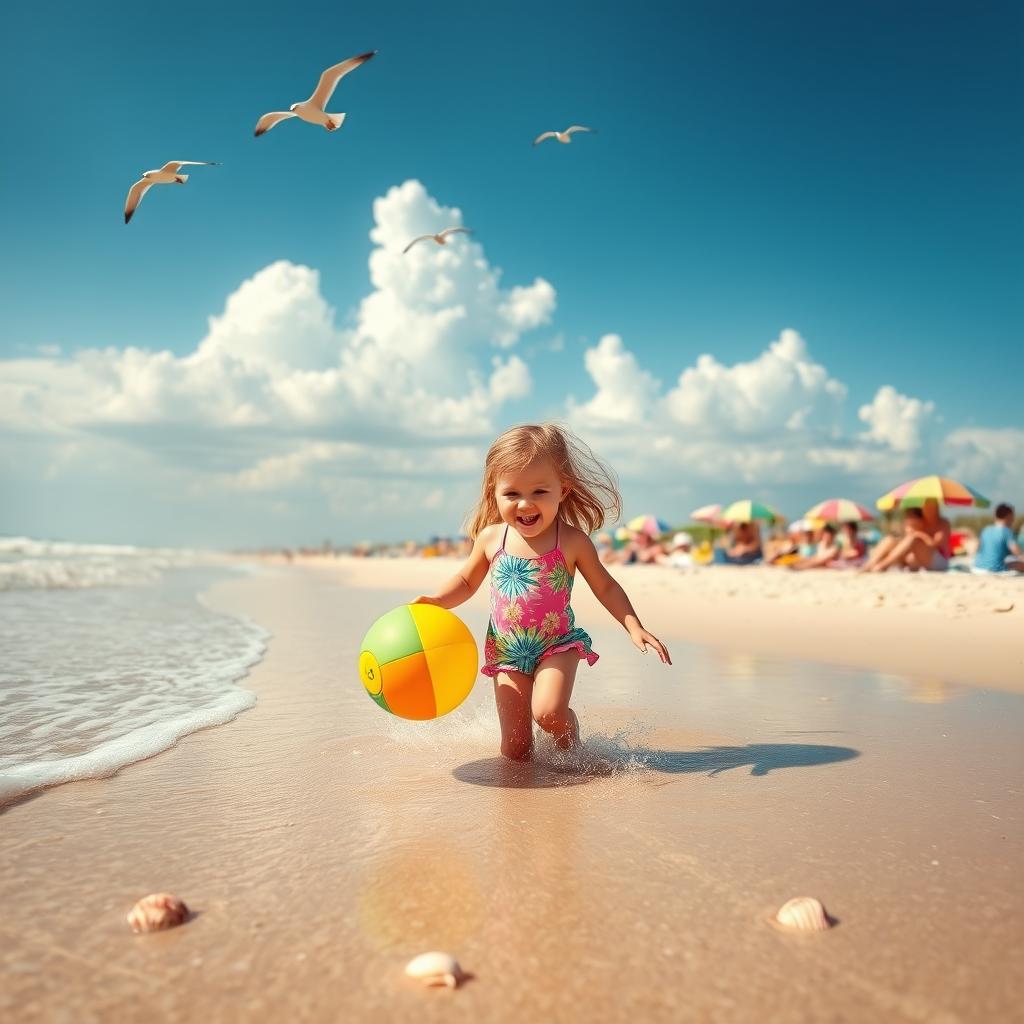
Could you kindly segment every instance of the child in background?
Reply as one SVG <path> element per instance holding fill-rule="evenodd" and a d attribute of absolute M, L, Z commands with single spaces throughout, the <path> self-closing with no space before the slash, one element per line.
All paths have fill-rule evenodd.
<path fill-rule="evenodd" d="M 534 722 L 551 735 L 559 748 L 570 749 L 579 744 L 578 718 L 569 705 L 579 661 L 593 665 L 598 659 L 587 632 L 576 626 L 569 600 L 577 568 L 601 603 L 626 630 L 642 653 L 653 647 L 663 663 L 671 664 L 667 648 L 641 624 L 624 590 L 603 565 L 589 535 L 604 524 L 607 512 L 617 519 L 621 511 L 621 497 L 612 475 L 578 439 L 554 424 L 509 429 L 492 444 L 486 458 L 480 499 L 468 528 L 475 545 L 459 574 L 448 580 L 434 596 L 418 596 L 415 602 L 455 608 L 474 594 L 491 568 L 491 616 L 486 635 L 483 673 L 492 677 L 501 731 L 501 753 L 510 759 L 523 760 L 531 755 Z"/>
<path fill-rule="evenodd" d="M 999 572 L 1012 570 L 1024 573 L 1024 562 L 1021 558 L 1021 550 L 1015 542 L 1012 527 L 1014 516 L 1014 508 L 1008 504 L 1000 503 L 995 510 L 995 522 L 982 530 L 974 565 L 975 570 L 983 572 Z M 1009 561 L 1011 555 L 1018 557 Z"/>

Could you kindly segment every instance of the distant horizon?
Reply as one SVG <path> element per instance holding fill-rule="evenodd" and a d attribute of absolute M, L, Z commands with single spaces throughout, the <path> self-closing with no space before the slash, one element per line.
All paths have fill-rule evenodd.
<path fill-rule="evenodd" d="M 208 551 L 214 553 L 257 553 L 261 551 L 322 551 L 328 544 L 333 552 L 368 546 L 372 549 L 399 547 L 412 542 L 424 547 L 440 540 L 454 542 L 467 539 L 468 535 L 459 529 L 416 536 L 369 537 L 341 540 L 326 536 L 317 540 L 274 540 L 233 547 L 229 545 L 147 544 L 114 540 L 107 538 L 89 540 L 73 537 L 33 537 L 22 534 L 10 535 L 0 534 L 0 543 L 22 539 L 38 543 L 91 547 L 111 546 L 152 550 L 159 549 Z M 974 509 L 955 506 L 941 506 L 942 513 L 950 522 L 954 530 L 968 526 L 976 530 L 981 524 L 991 522 L 997 501 L 989 509 Z M 671 520 L 671 527 L 665 536 L 684 530 L 706 530 L 724 532 L 722 527 L 684 517 L 677 521 Z M 886 513 L 879 512 L 874 521 L 857 523 L 861 531 L 872 527 L 884 529 L 887 522 L 900 520 L 901 511 Z M 803 514 L 784 517 L 778 524 L 762 523 L 762 527 L 768 531 L 785 528 L 791 523 L 803 518 Z M 631 518 L 625 515 L 617 523 L 605 523 L 595 534 L 604 531 L 612 533 Z M 1014 528 L 1024 531 L 1024 510 L 1014 505 Z"/>

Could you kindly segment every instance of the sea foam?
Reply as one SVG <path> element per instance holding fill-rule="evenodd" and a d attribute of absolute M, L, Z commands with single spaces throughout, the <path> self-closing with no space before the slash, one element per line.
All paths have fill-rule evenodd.
<path fill-rule="evenodd" d="M 166 570 L 175 567 L 207 563 L 219 559 L 215 554 L 188 549 L 146 548 L 129 545 L 85 544 L 20 537 L 0 537 L 0 591 L 28 589 L 74 589 L 145 584 L 158 580 Z"/>
<path fill-rule="evenodd" d="M 0 805 L 38 788 L 75 779 L 101 777 L 169 747 L 184 734 L 228 721 L 257 701 L 254 693 L 235 685 L 263 655 L 269 634 L 250 620 L 217 612 L 201 603 L 199 593 L 229 570 L 195 566 L 187 568 L 160 568 L 158 578 L 148 583 L 122 575 L 118 584 L 97 587 L 19 588 L 0 593 L 0 617 L 3 623 L 3 657 L 0 661 Z"/>

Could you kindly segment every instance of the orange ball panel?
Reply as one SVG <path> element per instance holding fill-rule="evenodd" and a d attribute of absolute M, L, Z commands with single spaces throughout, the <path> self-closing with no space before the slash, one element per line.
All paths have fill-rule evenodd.
<path fill-rule="evenodd" d="M 428 663 L 425 655 L 421 652 L 380 665 L 383 681 L 383 696 L 392 712 L 404 718 L 415 720 L 427 720 L 436 717 L 437 711 Z"/>

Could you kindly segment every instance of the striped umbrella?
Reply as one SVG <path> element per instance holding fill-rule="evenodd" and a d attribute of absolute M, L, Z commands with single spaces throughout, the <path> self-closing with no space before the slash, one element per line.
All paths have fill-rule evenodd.
<path fill-rule="evenodd" d="M 898 508 L 919 507 L 931 498 L 945 505 L 973 506 L 986 509 L 990 504 L 989 500 L 969 486 L 950 479 L 933 475 L 915 479 L 900 485 L 877 500 L 876 507 L 884 511 L 888 511 Z"/>
<path fill-rule="evenodd" d="M 628 521 L 626 525 L 629 530 L 635 533 L 645 533 L 652 537 L 663 535 L 671 530 L 670 524 L 663 520 L 652 515 L 640 515 Z"/>
<path fill-rule="evenodd" d="M 733 523 L 743 522 L 747 523 L 757 520 L 772 521 L 779 520 L 783 518 L 776 510 L 765 504 L 748 499 L 734 502 L 721 512 L 722 521 Z"/>
<path fill-rule="evenodd" d="M 832 498 L 821 502 L 814 506 L 805 513 L 805 518 L 823 520 L 829 522 L 845 522 L 872 521 L 875 517 L 874 513 L 865 507 L 849 499 L 843 498 Z"/>
<path fill-rule="evenodd" d="M 701 507 L 695 510 L 690 514 L 690 518 L 695 521 L 713 523 L 721 520 L 722 504 L 710 504 Z"/>

